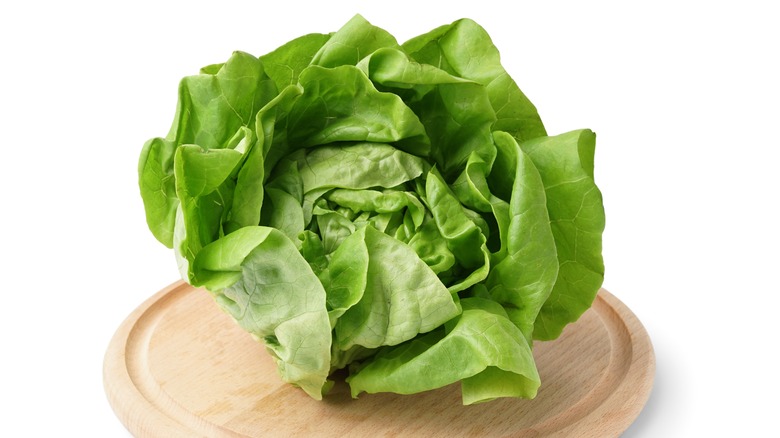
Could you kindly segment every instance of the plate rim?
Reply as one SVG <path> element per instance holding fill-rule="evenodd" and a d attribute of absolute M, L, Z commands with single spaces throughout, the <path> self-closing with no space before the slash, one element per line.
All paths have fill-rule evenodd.
<path fill-rule="evenodd" d="M 157 323 L 165 315 L 159 311 L 165 303 L 175 300 L 188 292 L 200 290 L 179 279 L 151 296 L 129 314 L 116 330 L 105 353 L 103 371 L 104 388 L 110 405 L 126 429 L 136 436 L 210 436 L 243 437 L 247 436 L 201 418 L 185 409 L 157 386 L 140 383 L 133 378 L 131 368 L 145 365 L 147 356 L 130 351 L 138 344 L 130 342 L 131 338 L 151 336 Z M 520 431 L 520 436 L 547 437 L 565 437 L 575 433 L 580 437 L 585 429 L 589 437 L 618 436 L 628 428 L 640 414 L 652 392 L 655 372 L 655 357 L 651 339 L 638 317 L 617 297 L 602 287 L 598 292 L 592 306 L 604 323 L 617 327 L 617 331 L 609 330 L 611 346 L 610 369 L 621 365 L 614 363 L 615 343 L 627 343 L 631 351 L 622 375 L 608 387 L 596 384 L 600 392 L 608 391 L 597 404 L 582 412 L 588 398 L 600 397 L 592 391 L 570 408 L 530 428 Z M 621 406 L 620 415 L 615 415 L 613 406 Z M 602 375 L 602 379 L 613 377 L 608 370 Z M 157 402 L 150 400 L 149 393 L 156 393 Z"/>

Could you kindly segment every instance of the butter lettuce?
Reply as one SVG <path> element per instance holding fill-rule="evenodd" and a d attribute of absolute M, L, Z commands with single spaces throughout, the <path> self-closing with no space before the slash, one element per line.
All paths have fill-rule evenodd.
<path fill-rule="evenodd" d="M 549 137 L 534 106 L 502 67 L 499 54 L 485 30 L 469 19 L 459 20 L 403 43 L 358 15 L 335 33 L 303 35 L 258 58 L 241 51 L 182 80 L 174 120 L 168 136 L 148 140 L 139 159 L 139 184 L 150 231 L 161 243 L 174 249 L 185 281 L 209 291 L 219 306 L 265 346 L 277 363 L 281 378 L 319 400 L 330 389 L 332 372 L 346 367 L 352 394 L 383 392 L 410 394 L 460 382 L 464 405 L 505 397 L 534 398 L 541 383 L 532 355 L 534 340 L 554 339 L 590 306 L 603 280 L 601 245 L 604 217 L 601 195 L 594 182 L 595 134 L 586 129 Z"/>

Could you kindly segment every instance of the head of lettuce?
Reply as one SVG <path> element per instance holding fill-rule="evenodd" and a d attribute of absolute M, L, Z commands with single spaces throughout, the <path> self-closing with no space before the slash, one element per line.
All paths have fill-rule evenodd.
<path fill-rule="evenodd" d="M 181 81 L 175 117 L 169 135 L 146 142 L 139 161 L 139 182 L 149 228 L 160 242 L 174 249 L 184 279 L 211 292 L 216 303 L 270 350 L 282 378 L 319 400 L 330 386 L 329 374 L 347 366 L 352 396 L 365 392 L 417 393 L 461 381 L 464 405 L 504 397 L 534 398 L 540 383 L 532 353 L 532 341 L 556 338 L 567 324 L 576 320 L 591 304 L 604 278 L 600 239 L 604 226 L 602 200 L 593 178 L 595 135 L 587 129 L 548 137 L 535 108 L 499 63 L 499 54 L 485 30 L 468 18 L 443 26 L 399 45 L 393 36 L 357 15 L 336 33 L 304 35 L 259 58 L 238 51 L 224 63 L 208 66 Z"/>

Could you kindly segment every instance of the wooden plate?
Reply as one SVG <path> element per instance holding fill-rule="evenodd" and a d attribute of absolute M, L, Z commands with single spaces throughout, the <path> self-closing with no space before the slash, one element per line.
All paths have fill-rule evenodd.
<path fill-rule="evenodd" d="M 504 399 L 463 407 L 458 384 L 416 395 L 374 394 L 352 400 L 343 381 L 321 402 L 310 399 L 304 392 L 280 381 L 271 357 L 227 315 L 222 313 L 206 292 L 179 281 L 162 290 L 141 305 L 121 325 L 109 345 L 104 362 L 104 383 L 108 398 L 116 414 L 131 433 L 139 437 L 344 436 L 434 436 L 601 437 L 618 436 L 635 420 L 650 395 L 655 365 L 651 342 L 640 322 L 624 304 L 602 288 L 592 307 L 556 341 L 535 343 L 534 354 L 543 384 L 535 400 Z"/>

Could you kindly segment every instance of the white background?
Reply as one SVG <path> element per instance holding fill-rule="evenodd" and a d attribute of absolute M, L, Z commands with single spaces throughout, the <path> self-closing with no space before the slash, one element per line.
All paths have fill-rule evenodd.
<path fill-rule="evenodd" d="M 136 160 L 145 139 L 166 134 L 173 115 L 178 80 L 205 65 L 226 60 L 234 49 L 260 55 L 303 33 L 335 31 L 357 11 L 403 40 L 461 17 L 472 17 L 487 29 L 502 54 L 504 66 L 536 105 L 551 135 L 587 126 L 598 133 L 596 176 L 604 196 L 607 215 L 604 249 L 607 272 L 605 285 L 635 312 L 651 334 L 657 359 L 656 385 L 648 405 L 625 437 L 766 436 L 777 434 L 778 344 L 780 237 L 778 226 L 780 86 L 778 13 L 766 2 L 519 2 L 511 9 L 495 1 L 450 2 L 439 8 L 428 2 L 395 0 L 391 2 L 194 2 L 177 6 L 154 2 L 5 2 L 0 8 L 0 333 L 0 436 L 128 436 L 105 400 L 101 372 L 104 351 L 116 327 L 143 300 L 178 277 L 173 255 L 147 232 L 136 180 Z"/>

